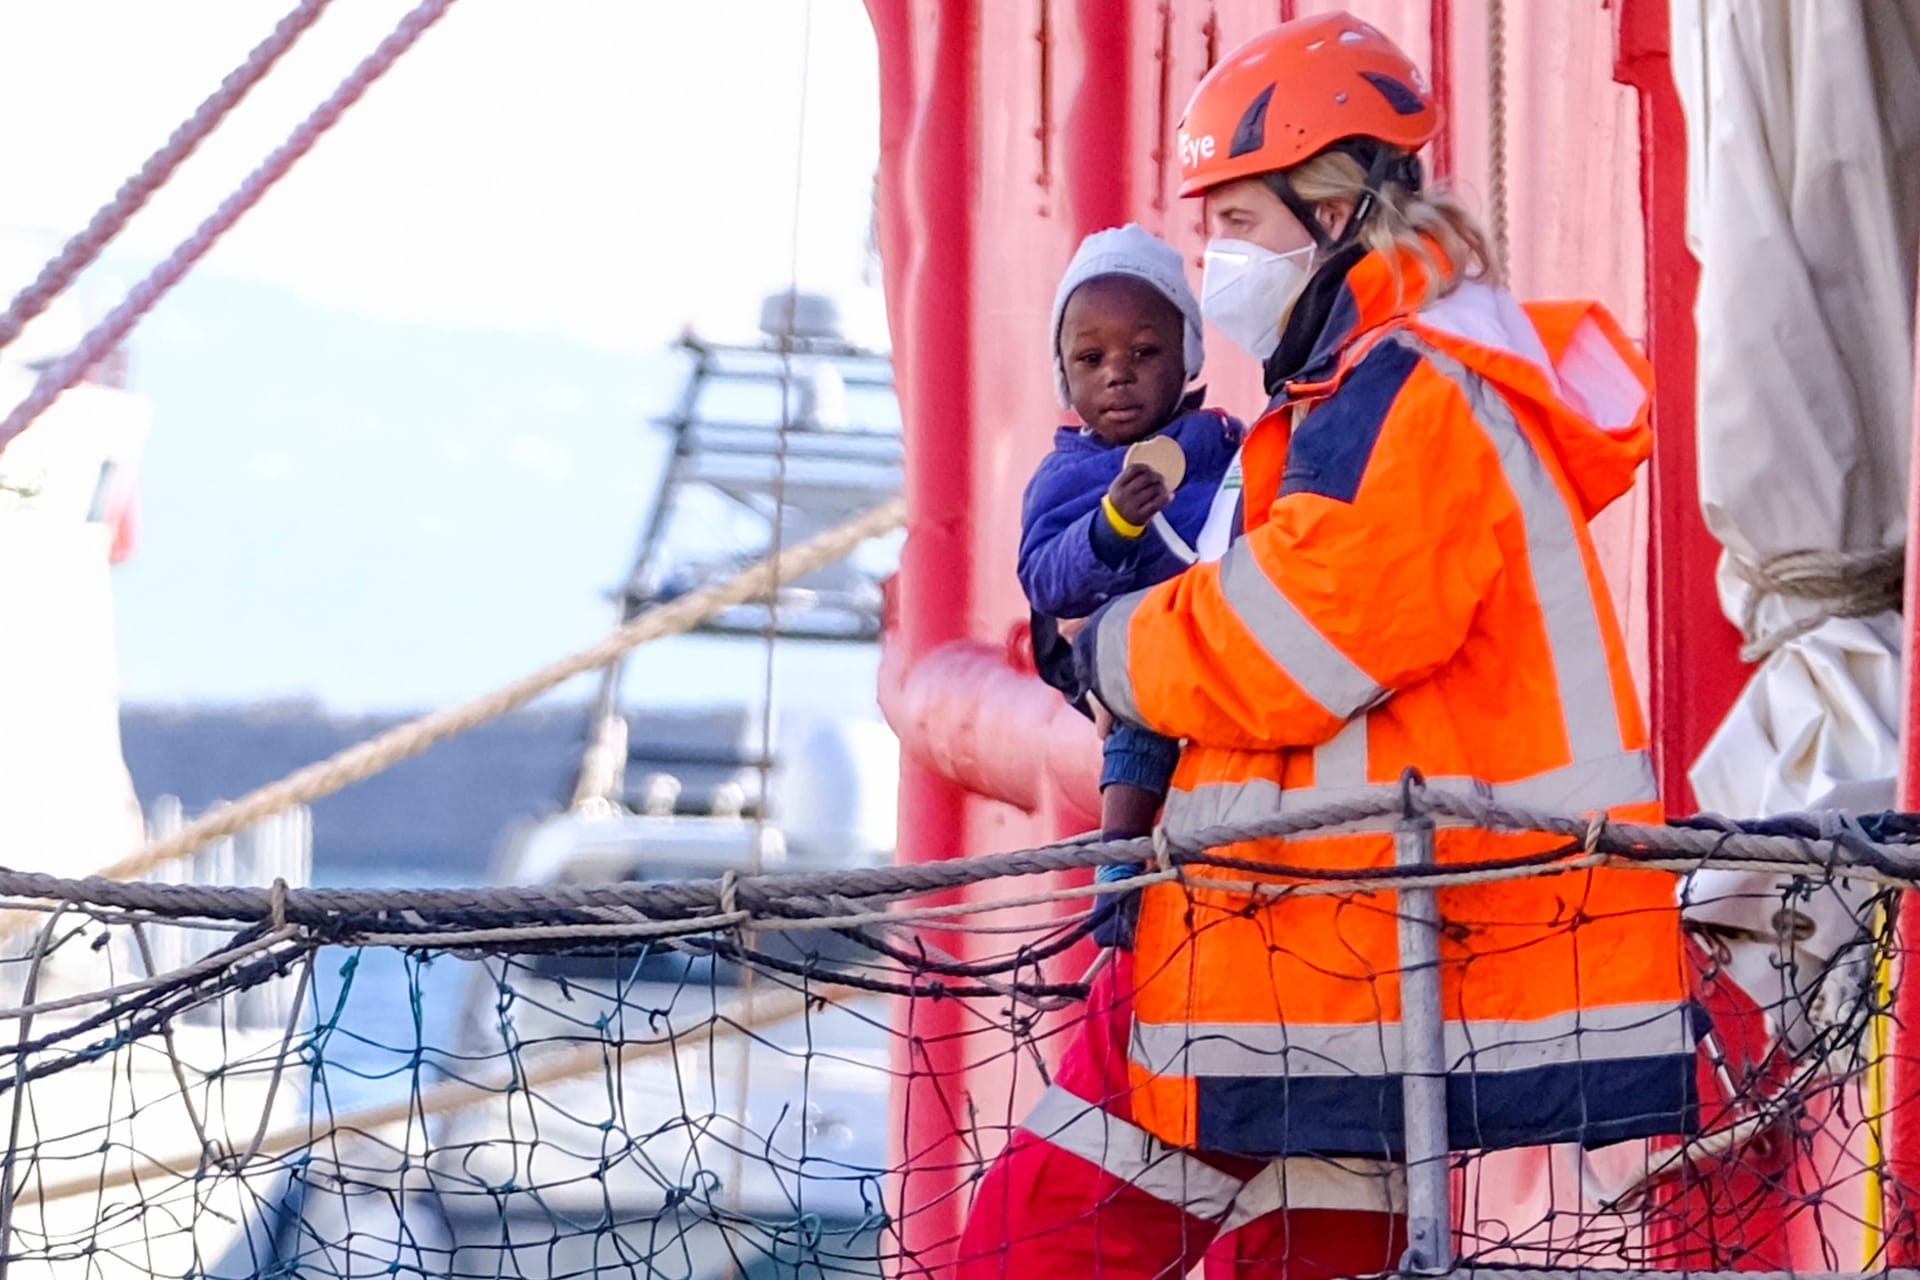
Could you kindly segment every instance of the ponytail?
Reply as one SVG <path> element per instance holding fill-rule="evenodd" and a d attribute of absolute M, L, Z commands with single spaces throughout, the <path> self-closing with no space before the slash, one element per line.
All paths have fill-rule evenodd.
<path fill-rule="evenodd" d="M 1465 280 L 1500 283 L 1500 274 L 1489 236 L 1471 212 L 1443 185 L 1414 191 L 1398 180 L 1382 182 L 1356 239 L 1369 250 L 1380 253 L 1395 278 L 1397 292 L 1405 289 L 1399 273 L 1402 253 L 1414 255 L 1432 283 L 1428 298 L 1443 297 Z M 1285 171 L 1294 192 L 1307 205 L 1340 198 L 1359 204 L 1367 193 L 1367 174 L 1355 157 L 1338 150 L 1325 150 Z M 1433 252 L 1436 247 L 1444 258 L 1444 268 Z"/>

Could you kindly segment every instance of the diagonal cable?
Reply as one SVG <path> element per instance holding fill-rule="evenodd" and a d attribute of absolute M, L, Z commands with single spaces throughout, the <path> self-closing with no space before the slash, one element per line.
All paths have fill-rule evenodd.
<path fill-rule="evenodd" d="M 130 220 L 320 16 L 330 0 L 301 0 L 221 83 L 94 215 L 13 299 L 0 319 L 0 351 L 13 342 L 29 322 L 42 313 L 100 253 Z"/>
<path fill-rule="evenodd" d="M 137 322 L 160 301 L 233 225 L 265 195 L 292 167 L 448 8 L 454 0 L 423 0 L 399 24 L 229 197 L 84 338 L 75 350 L 43 370 L 29 394 L 0 423 L 0 452 L 125 337 Z"/>

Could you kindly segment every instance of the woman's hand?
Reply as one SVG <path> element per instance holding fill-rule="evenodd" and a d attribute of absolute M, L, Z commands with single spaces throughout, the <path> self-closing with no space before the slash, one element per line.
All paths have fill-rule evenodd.
<path fill-rule="evenodd" d="M 1136 526 L 1144 526 L 1171 501 L 1171 493 L 1164 478 L 1153 468 L 1141 463 L 1135 463 L 1122 470 L 1108 490 L 1108 498 L 1123 519 Z"/>

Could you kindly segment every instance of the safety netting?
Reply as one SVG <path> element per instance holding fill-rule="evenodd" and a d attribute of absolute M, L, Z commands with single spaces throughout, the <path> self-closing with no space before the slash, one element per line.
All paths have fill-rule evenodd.
<path fill-rule="evenodd" d="M 129 882 L 0 872 L 8 955 L 0 970 L 0 1113 L 9 1125 L 0 1213 L 9 1276 L 804 1276 L 918 1274 L 954 1244 L 914 1216 L 959 1222 L 993 1159 L 1051 1096 L 1044 1136 L 1061 1138 L 1110 1099 L 1057 1102 L 1060 1051 L 1085 1029 L 1089 969 L 1102 963 L 1087 936 L 1101 910 L 1085 871 L 1103 863 L 1138 863 L 1135 884 L 1228 882 L 1248 871 L 1234 860 L 1151 842 L 1082 840 L 950 863 L 693 880 L 435 890 L 358 890 Z M 1451 1266 L 1692 1270 L 1731 1266 L 1855 1270 L 1878 1265 L 1888 1184 L 1879 1146 L 1886 1101 L 1885 988 L 1893 898 L 1920 870 L 1913 823 L 1894 816 L 1631 827 L 1584 816 L 1526 813 L 1411 782 L 1360 807 L 1404 831 L 1463 823 L 1553 834 L 1551 849 L 1494 865 L 1404 864 L 1364 874 L 1263 876 L 1267 894 L 1316 894 L 1441 933 L 1460 924 L 1418 906 L 1450 887 L 1536 876 L 1566 885 L 1565 941 L 1576 949 L 1597 919 L 1579 909 L 1581 879 L 1603 864 L 1668 871 L 1727 865 L 1778 873 L 1779 893 L 1754 907 L 1766 927 L 1691 926 L 1685 948 L 1697 1023 L 1700 1124 L 1692 1137 L 1438 1154 Z M 1247 1176 L 1236 1199 L 1177 1152 L 1108 1130 L 1139 1168 L 1111 1186 L 1178 1200 L 1202 1224 L 1232 1229 L 1288 1203 Z M 901 1084 L 938 1061 L 967 1068 L 931 1082 L 952 1146 L 916 1152 L 902 1139 Z M 1843 883 L 1857 929 L 1832 955 L 1808 955 L 1802 923 Z M 1294 834 L 1362 821 L 1348 808 L 1259 824 Z M 1515 1047 L 1494 1040 L 1446 1062 L 1454 1082 Z M 1388 1197 L 1403 1212 L 1420 1179 L 1401 1172 Z M 952 1187 L 945 1197 L 912 1192 L 907 1173 Z M 1393 1116 L 1415 1161 L 1415 1116 Z M 919 1010 L 946 1009 L 935 1046 Z M 1409 1008 L 1399 1035 L 1422 1035 Z"/>

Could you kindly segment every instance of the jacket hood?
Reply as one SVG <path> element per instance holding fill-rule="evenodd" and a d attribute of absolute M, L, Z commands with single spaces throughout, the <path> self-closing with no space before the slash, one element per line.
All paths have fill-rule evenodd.
<path fill-rule="evenodd" d="M 1542 429 L 1536 445 L 1555 454 L 1588 520 L 1631 489 L 1637 469 L 1651 455 L 1652 370 L 1604 307 L 1594 301 L 1560 301 L 1520 304 L 1507 291 L 1482 284 L 1466 284 L 1418 314 L 1413 328 L 1491 383 L 1512 402 L 1530 401 L 1542 411 L 1533 421 Z"/>
<path fill-rule="evenodd" d="M 1323 302 L 1318 330 L 1310 343 L 1296 337 L 1297 349 L 1308 351 L 1298 372 L 1280 389 L 1275 402 L 1326 394 L 1369 347 L 1371 338 L 1403 325 L 1456 358 L 1511 399 L 1536 403 L 1545 437 L 1535 444 L 1555 453 L 1588 519 L 1631 488 L 1637 467 L 1651 454 L 1651 369 L 1605 308 L 1592 300 L 1519 304 L 1505 288 L 1464 280 L 1443 297 L 1430 301 L 1426 272 L 1417 254 L 1401 253 L 1397 275 L 1381 253 L 1373 251 L 1345 270 L 1335 295 Z M 1430 244 L 1436 262 L 1444 268 L 1447 260 Z"/>

